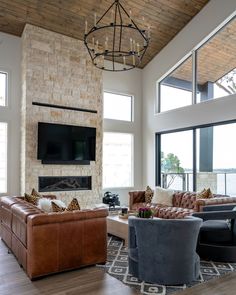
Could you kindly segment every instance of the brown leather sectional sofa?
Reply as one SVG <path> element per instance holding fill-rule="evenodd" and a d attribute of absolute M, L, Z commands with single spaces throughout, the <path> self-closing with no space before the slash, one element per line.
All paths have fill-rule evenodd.
<path fill-rule="evenodd" d="M 105 209 L 100 209 L 65 212 L 47 213 L 43 212 L 35 206 L 25 201 L 20 197 L 1 197 L 0 202 L 1 230 L 0 235 L 2 239 L 15 256 L 30 278 L 31 279 L 49 274 L 77 268 L 89 265 L 106 262 L 107 248 L 107 240 L 106 217 L 109 212 Z"/>
<path fill-rule="evenodd" d="M 236 204 L 236 197 L 232 197 L 225 195 L 213 194 L 213 198 L 205 199 L 197 199 L 197 192 L 183 192 L 185 191 L 178 192 L 174 192 L 172 200 L 172 206 L 167 206 L 159 204 L 147 204 L 145 201 L 145 191 L 129 191 L 129 210 L 136 210 L 141 207 L 150 206 L 154 209 L 155 217 L 163 218 L 167 219 L 182 218 L 195 212 L 200 212 L 204 206 L 214 205 L 231 204 Z"/>

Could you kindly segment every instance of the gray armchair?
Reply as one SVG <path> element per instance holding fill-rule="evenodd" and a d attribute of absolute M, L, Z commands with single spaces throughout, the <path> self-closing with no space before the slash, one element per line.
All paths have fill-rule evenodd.
<path fill-rule="evenodd" d="M 134 217 L 129 217 L 129 245 L 128 249 L 129 261 L 129 273 L 146 282 L 170 285 L 174 285 L 188 283 L 198 278 L 200 266 L 200 260 L 196 252 L 197 239 L 202 221 L 201 219 L 193 217 L 187 217 L 183 219 L 161 219 L 157 218 L 151 219 L 146 219 Z"/>
<path fill-rule="evenodd" d="M 203 208 L 203 212 L 194 213 L 193 216 L 201 218 L 204 220 L 203 224 L 200 230 L 197 249 L 197 252 L 202 258 L 215 261 L 228 262 L 236 262 L 236 212 L 232 209 L 236 208 L 236 204 L 232 204 L 230 205 L 223 205 L 207 206 Z"/>

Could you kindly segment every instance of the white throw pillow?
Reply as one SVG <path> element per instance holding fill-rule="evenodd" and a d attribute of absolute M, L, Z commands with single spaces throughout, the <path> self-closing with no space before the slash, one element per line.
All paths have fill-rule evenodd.
<path fill-rule="evenodd" d="M 52 212 L 51 201 L 51 199 L 47 198 L 40 198 L 38 201 L 38 205 L 37 207 L 43 211 L 46 212 Z"/>
<path fill-rule="evenodd" d="M 160 187 L 156 187 L 154 195 L 152 201 L 152 203 L 155 203 L 168 206 L 173 206 L 172 202 L 173 196 L 174 191 L 170 189 L 165 189 Z"/>

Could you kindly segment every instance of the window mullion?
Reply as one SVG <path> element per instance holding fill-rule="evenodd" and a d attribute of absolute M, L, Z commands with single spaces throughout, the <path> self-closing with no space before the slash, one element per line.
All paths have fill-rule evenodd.
<path fill-rule="evenodd" d="M 193 86 L 192 91 L 192 104 L 196 104 L 197 102 L 196 95 L 197 97 L 197 51 L 194 50 L 192 53 L 192 88 Z"/>
<path fill-rule="evenodd" d="M 194 128 L 193 131 L 193 191 L 196 191 L 197 185 L 196 181 L 197 177 L 197 161 L 196 163 L 197 159 L 197 148 L 196 143 L 197 145 L 196 136 L 196 128 Z"/>

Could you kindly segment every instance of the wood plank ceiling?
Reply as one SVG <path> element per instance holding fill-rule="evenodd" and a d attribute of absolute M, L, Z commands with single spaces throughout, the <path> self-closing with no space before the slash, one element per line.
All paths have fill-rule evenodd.
<path fill-rule="evenodd" d="M 9 0 L 0 0 L 0 31 L 18 36 L 21 36 L 26 23 L 34 25 L 72 37 L 83 40 L 85 19 L 89 24 L 93 24 L 94 11 L 99 17 L 109 6 L 114 0 Z M 210 0 L 121 0 L 121 2 L 127 10 L 131 9 L 133 18 L 140 27 L 147 26 L 151 26 L 151 41 L 142 63 L 140 67 L 142 68 L 180 31 L 204 6 Z"/>

